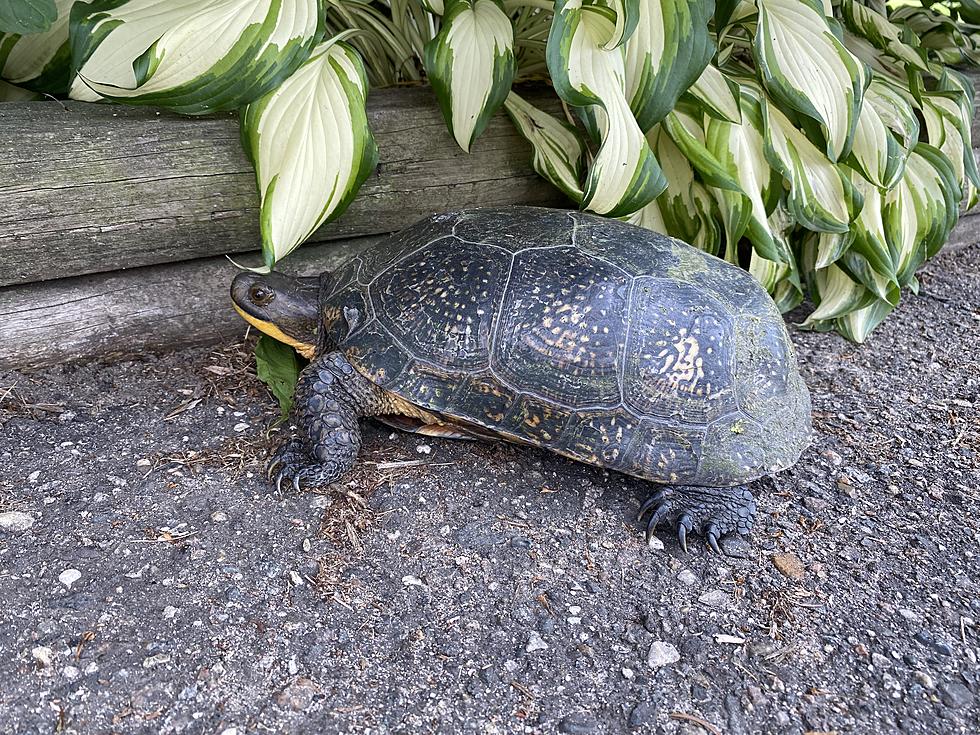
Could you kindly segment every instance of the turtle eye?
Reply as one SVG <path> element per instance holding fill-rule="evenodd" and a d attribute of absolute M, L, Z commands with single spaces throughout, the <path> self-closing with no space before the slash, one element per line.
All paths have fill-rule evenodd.
<path fill-rule="evenodd" d="M 271 302 L 275 297 L 275 293 L 261 285 L 255 283 L 249 290 L 249 298 L 256 306 L 264 306 Z"/>

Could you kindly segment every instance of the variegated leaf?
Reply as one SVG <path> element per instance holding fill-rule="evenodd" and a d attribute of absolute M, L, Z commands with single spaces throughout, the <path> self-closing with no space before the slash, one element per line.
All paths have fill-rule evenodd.
<path fill-rule="evenodd" d="M 639 0 L 639 19 L 635 30 L 625 45 L 625 70 L 627 99 L 642 130 L 648 130 L 669 112 L 683 93 L 701 76 L 716 50 L 707 28 L 712 11 L 711 3 L 700 0 Z"/>
<path fill-rule="evenodd" d="M 440 31 L 425 47 L 425 68 L 451 132 L 462 149 L 468 152 L 474 141 L 485 129 L 491 117 L 503 103 L 509 93 L 516 68 L 514 56 L 514 33 L 512 23 L 497 0 L 448 0 Z"/>
<path fill-rule="evenodd" d="M 604 48 L 613 49 L 623 44 L 633 34 L 638 24 L 640 13 L 640 5 L 643 0 L 602 0 L 603 4 L 613 10 L 616 16 L 614 30 L 609 40 L 605 43 Z"/>
<path fill-rule="evenodd" d="M 843 0 L 841 7 L 844 20 L 851 31 L 864 37 L 874 46 L 915 69 L 928 72 L 928 67 L 920 50 L 904 42 L 899 34 L 899 28 L 883 15 L 868 7 L 853 0 Z"/>
<path fill-rule="evenodd" d="M 705 144 L 707 149 L 735 179 L 739 185 L 739 191 L 713 188 L 712 192 L 717 200 L 722 214 L 726 237 L 725 259 L 738 263 L 737 250 L 738 241 L 746 234 L 760 255 L 768 260 L 788 262 L 788 247 L 770 228 L 769 217 L 775 205 L 771 202 L 779 196 L 779 181 L 765 156 L 762 113 L 757 98 L 742 88 L 740 98 L 742 123 L 736 124 L 714 118 L 706 118 Z"/>
<path fill-rule="evenodd" d="M 797 222 L 811 230 L 827 232 L 846 232 L 861 207 L 860 194 L 851 184 L 847 173 L 834 164 L 767 98 L 762 104 L 765 122 L 767 158 L 789 184 L 788 206 Z"/>
<path fill-rule="evenodd" d="M 783 105 L 819 122 L 825 139 L 827 157 L 836 162 L 849 153 L 862 102 L 864 90 L 870 78 L 867 68 L 847 50 L 835 34 L 836 21 L 825 16 L 823 6 L 816 0 L 757 0 L 759 19 L 755 42 L 753 48 L 760 77 L 770 95 Z"/>
<path fill-rule="evenodd" d="M 578 203 L 582 202 L 583 193 L 581 183 L 585 146 L 577 131 L 570 125 L 535 107 L 511 91 L 504 103 L 504 109 L 523 137 L 529 141 L 533 150 L 532 165 L 539 174 Z"/>
<path fill-rule="evenodd" d="M 817 305 L 816 309 L 805 319 L 804 326 L 808 326 L 814 323 L 838 318 L 851 312 L 863 308 L 873 301 L 874 297 L 863 285 L 854 280 L 834 263 L 824 268 L 816 269 L 811 282 L 811 295 Z"/>
<path fill-rule="evenodd" d="M 242 139 L 255 166 L 257 182 L 262 201 L 260 217 L 264 259 L 268 268 L 307 239 L 319 226 L 342 213 L 377 163 L 378 151 L 368 124 L 365 108 L 367 81 L 362 61 L 356 51 L 346 44 L 332 39 L 316 48 L 309 60 L 273 91 L 246 107 L 242 116 Z"/>
<path fill-rule="evenodd" d="M 307 59 L 322 30 L 322 9 L 318 0 L 217 0 L 207 3 L 189 0 L 96 0 L 90 3 L 76 2 L 71 14 L 72 60 L 79 76 L 71 87 L 72 98 L 92 100 L 100 96 L 123 102 L 163 106 L 185 114 L 198 114 L 238 108 L 275 88 Z"/>
<path fill-rule="evenodd" d="M 738 84 L 731 80 L 713 64 L 709 64 L 701 75 L 681 98 L 694 101 L 710 116 L 736 123 L 741 122 L 741 116 L 738 97 L 739 91 Z"/>
<path fill-rule="evenodd" d="M 659 160 L 667 182 L 667 188 L 650 206 L 658 207 L 668 235 L 679 238 L 704 251 L 714 255 L 718 254 L 722 241 L 717 203 L 704 185 L 695 179 L 694 170 L 685 155 L 663 131 L 656 127 L 648 133 L 648 139 Z M 646 220 L 645 207 L 640 213 L 639 222 Z"/>
<path fill-rule="evenodd" d="M 10 84 L 4 81 L 0 80 L 0 103 L 5 102 L 16 102 L 31 101 L 43 99 L 41 94 Z"/>
<path fill-rule="evenodd" d="M 969 182 L 976 186 L 980 185 L 980 177 L 973 151 L 971 138 L 972 104 L 967 104 L 965 95 L 955 95 L 958 100 L 937 92 L 937 94 L 921 94 L 921 108 L 926 125 L 926 135 L 928 143 L 943 152 L 952 163 L 958 183 L 966 199 L 970 195 Z M 974 204 L 966 201 L 966 209 Z"/>
<path fill-rule="evenodd" d="M 635 212 L 654 199 L 666 186 L 666 181 L 642 131 L 631 113 L 625 93 L 625 73 L 622 49 L 603 49 L 615 26 L 613 13 L 607 8 L 581 4 L 581 0 L 557 0 L 547 48 L 548 67 L 556 90 L 569 104 L 584 108 L 602 142 L 587 175 L 584 188 L 583 206 L 603 215 L 622 216 Z"/>
<path fill-rule="evenodd" d="M 0 35 L 0 78 L 25 88 L 52 94 L 64 94 L 67 90 L 71 67 L 71 54 L 68 35 L 69 13 L 74 0 L 56 0 L 57 17 L 46 32 L 27 35 Z"/>
<path fill-rule="evenodd" d="M 892 131 L 887 127 L 878 112 L 877 106 L 871 103 L 867 95 L 859 116 L 849 161 L 868 181 L 878 187 L 886 189 L 893 187 L 901 176 L 907 154 Z"/>
<path fill-rule="evenodd" d="M 704 182 L 716 188 L 741 191 L 735 176 L 715 156 L 705 145 L 705 134 L 700 121 L 688 110 L 679 107 L 666 116 L 662 124 L 663 131 L 683 153 L 700 175 Z"/>
<path fill-rule="evenodd" d="M 904 286 L 912 281 L 915 271 L 924 260 L 937 252 L 945 242 L 958 216 L 958 205 L 961 195 L 953 165 L 940 150 L 920 142 L 909 156 L 903 176 L 895 188 L 886 194 L 882 215 L 885 230 L 898 282 Z"/>

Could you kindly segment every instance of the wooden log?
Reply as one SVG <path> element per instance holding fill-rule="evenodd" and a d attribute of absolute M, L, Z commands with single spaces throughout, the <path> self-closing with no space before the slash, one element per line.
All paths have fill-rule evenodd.
<path fill-rule="evenodd" d="M 0 288 L 0 370 L 35 367 L 71 360 L 172 349 L 187 346 L 219 343 L 244 333 L 246 325 L 230 304 L 229 285 L 237 270 L 224 256 L 207 258 Z M 283 264 L 282 270 L 296 275 L 310 275 L 334 268 L 346 258 L 384 238 L 365 237 L 302 248 Z M 262 261 L 253 254 L 240 257 L 245 265 L 257 265 Z"/>
<path fill-rule="evenodd" d="M 144 108 L 69 102 L 30 102 L 0 104 L 0 286 L 258 249 L 258 200 L 253 169 L 241 149 L 237 116 L 189 118 Z M 565 197 L 535 174 L 529 163 L 531 148 L 500 113 L 466 155 L 450 136 L 429 87 L 385 89 L 372 92 L 367 110 L 380 150 L 380 164 L 344 216 L 316 231 L 310 242 L 393 232 L 431 213 L 469 206 L 511 204 L 561 205 Z M 529 92 L 529 99 L 551 111 L 559 109 L 554 92 L 537 87 Z"/>

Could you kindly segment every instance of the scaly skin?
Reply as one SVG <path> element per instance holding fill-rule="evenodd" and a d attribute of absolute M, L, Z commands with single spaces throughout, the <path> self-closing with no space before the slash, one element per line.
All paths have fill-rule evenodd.
<path fill-rule="evenodd" d="M 329 352 L 320 355 L 303 370 L 296 387 L 292 418 L 299 428 L 299 436 L 282 444 L 274 454 L 267 469 L 270 477 L 275 473 L 277 490 L 285 479 L 298 490 L 301 486 L 326 486 L 338 480 L 350 470 L 357 458 L 361 442 L 358 418 L 383 414 L 389 406 L 384 391 L 360 375 L 339 352 Z"/>
<path fill-rule="evenodd" d="M 728 487 L 671 486 L 660 488 L 651 494 L 641 507 L 639 513 L 640 521 L 647 513 L 651 513 L 646 530 L 646 537 L 649 541 L 660 522 L 667 520 L 676 527 L 682 548 L 687 552 L 687 534 L 694 531 L 703 536 L 715 552 L 721 553 L 718 543 L 719 538 L 729 533 L 748 534 L 754 523 L 757 503 L 746 485 Z"/>

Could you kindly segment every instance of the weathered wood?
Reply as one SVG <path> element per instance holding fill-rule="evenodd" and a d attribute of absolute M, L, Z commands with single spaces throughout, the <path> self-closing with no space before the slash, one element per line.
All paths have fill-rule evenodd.
<path fill-rule="evenodd" d="M 24 368 L 88 358 L 216 343 L 243 333 L 247 325 L 233 309 L 227 292 L 237 270 L 223 255 L 175 263 L 0 288 L 0 369 Z M 365 237 L 302 248 L 283 264 L 282 271 L 307 276 L 334 268 L 347 257 L 379 241 L 381 237 Z M 247 265 L 257 265 L 261 261 L 251 254 L 240 258 Z"/>
<path fill-rule="evenodd" d="M 253 171 L 240 146 L 237 116 L 189 118 L 142 108 L 72 102 L 26 102 L 0 105 L 0 286 L 258 249 L 258 202 Z M 530 165 L 530 148 L 502 115 L 498 115 L 468 154 L 461 151 L 449 135 L 430 88 L 417 87 L 374 91 L 369 99 L 369 119 L 380 149 L 380 166 L 343 216 L 314 233 L 311 243 L 395 231 L 431 213 L 468 206 L 521 203 L 559 206 L 563 196 L 535 174 Z M 529 97 L 549 110 L 558 108 L 553 92 L 536 88 Z"/>

